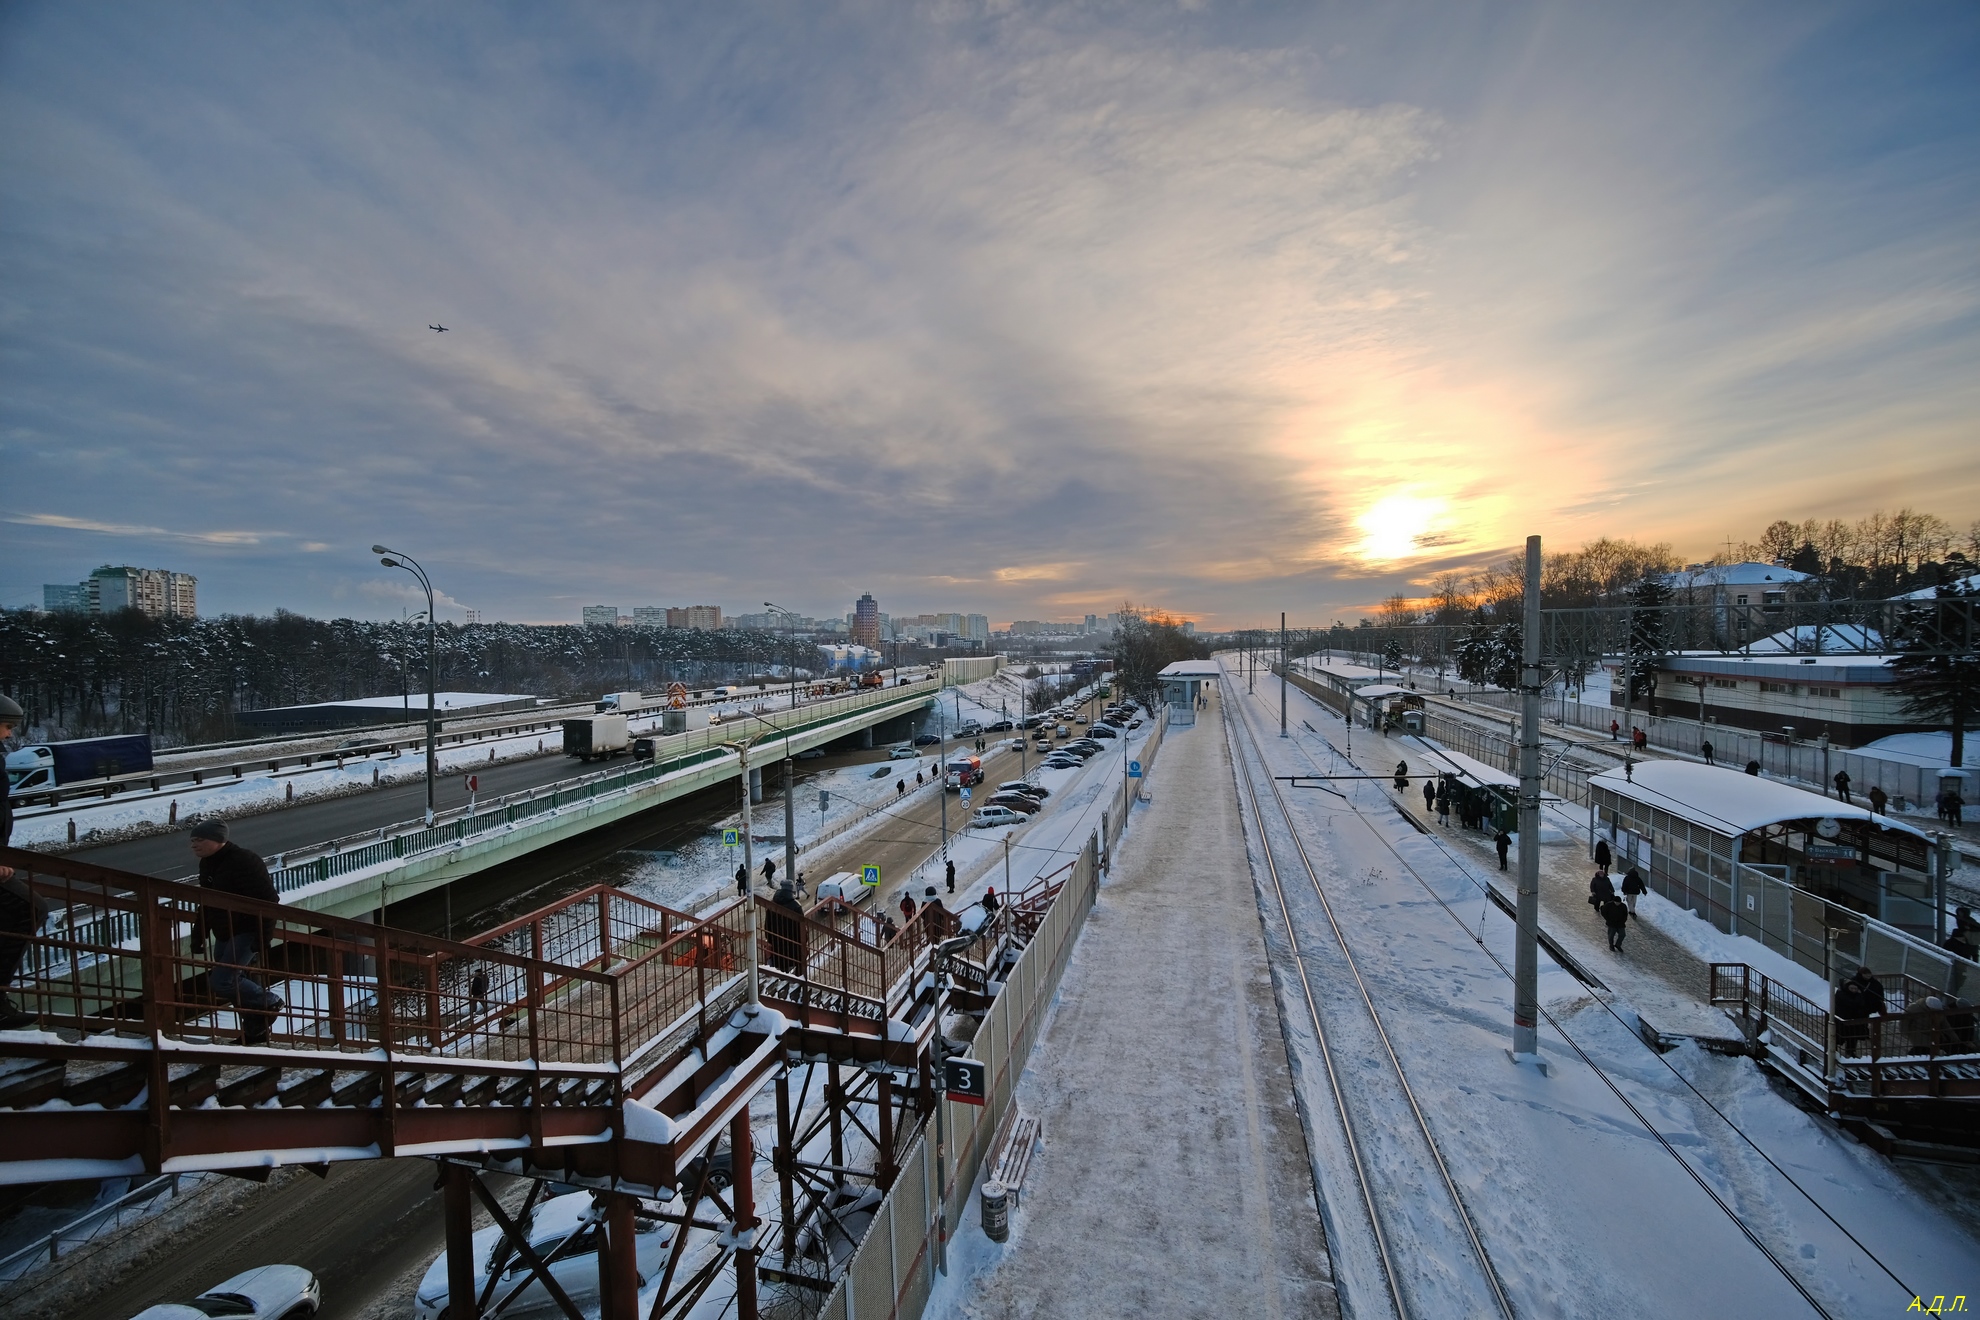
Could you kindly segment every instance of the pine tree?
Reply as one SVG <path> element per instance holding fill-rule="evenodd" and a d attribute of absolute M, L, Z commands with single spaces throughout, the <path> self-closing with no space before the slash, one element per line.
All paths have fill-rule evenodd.
<path fill-rule="evenodd" d="M 1920 719 L 1949 725 L 1952 736 L 1950 766 L 1963 767 L 1964 725 L 1980 704 L 1980 593 L 1961 580 L 1939 586 L 1932 601 L 1904 608 L 1893 631 L 1894 656 L 1891 663 L 1895 689 L 1903 698 L 1906 713 Z"/>

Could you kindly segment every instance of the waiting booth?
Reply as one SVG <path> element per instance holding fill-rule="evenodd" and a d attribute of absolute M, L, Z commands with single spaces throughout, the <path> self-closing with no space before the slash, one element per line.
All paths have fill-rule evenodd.
<path fill-rule="evenodd" d="M 1590 835 L 1609 840 L 1618 872 L 1635 865 L 1655 893 L 1710 920 L 1721 931 L 1753 938 L 1833 981 L 1836 969 L 1867 961 L 1880 972 L 1903 972 L 1942 987 L 1967 978 L 1973 966 L 1936 948 L 1932 842 L 1925 833 L 1903 822 L 1796 787 L 1733 770 L 1657 759 L 1590 777 Z"/>
<path fill-rule="evenodd" d="M 1205 688 L 1214 682 L 1220 671 L 1215 661 L 1175 661 L 1156 674 L 1168 711 L 1168 723 L 1171 728 L 1192 725 Z"/>

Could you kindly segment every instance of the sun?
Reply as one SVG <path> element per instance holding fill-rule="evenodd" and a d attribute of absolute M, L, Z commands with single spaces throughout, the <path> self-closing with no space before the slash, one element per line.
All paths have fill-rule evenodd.
<path fill-rule="evenodd" d="M 1359 515 L 1354 522 L 1362 533 L 1361 540 L 1352 548 L 1364 560 L 1387 562 L 1411 558 L 1447 504 L 1443 499 L 1407 493 L 1399 493 L 1382 498 Z"/>

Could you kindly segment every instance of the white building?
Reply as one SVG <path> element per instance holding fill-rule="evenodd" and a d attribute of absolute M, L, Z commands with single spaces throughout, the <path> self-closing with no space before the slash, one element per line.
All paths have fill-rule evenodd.
<path fill-rule="evenodd" d="M 617 627 L 619 620 L 618 608 L 614 605 L 589 605 L 582 608 L 582 621 L 585 626 Z"/>
<path fill-rule="evenodd" d="M 196 576 L 163 569 L 103 565 L 76 587 L 52 584 L 44 586 L 44 607 L 51 610 L 86 610 L 94 614 L 114 613 L 133 608 L 150 617 L 196 617 Z"/>

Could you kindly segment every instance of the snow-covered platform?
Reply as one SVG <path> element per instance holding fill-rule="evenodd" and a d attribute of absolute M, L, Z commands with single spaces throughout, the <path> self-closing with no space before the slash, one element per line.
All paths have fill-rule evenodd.
<path fill-rule="evenodd" d="M 1267 965 L 1221 721 L 1209 718 L 1169 732 L 1152 803 L 1141 807 L 1066 974 L 1052 1021 L 1017 1090 L 1018 1104 L 1041 1119 L 1046 1139 L 1032 1166 L 1009 1242 L 999 1247 L 983 1236 L 973 1210 L 951 1244 L 950 1275 L 928 1310 L 929 1316 L 1332 1316 L 1339 1311 Z"/>

